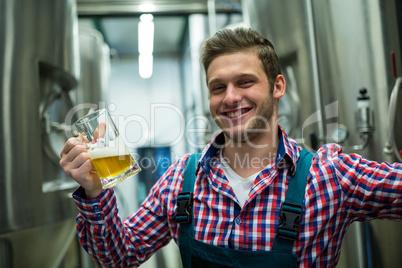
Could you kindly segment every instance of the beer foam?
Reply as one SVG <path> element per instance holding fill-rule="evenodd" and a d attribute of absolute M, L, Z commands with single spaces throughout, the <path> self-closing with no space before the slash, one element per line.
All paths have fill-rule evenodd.
<path fill-rule="evenodd" d="M 110 147 L 104 147 L 103 143 L 101 146 L 97 146 L 97 143 L 89 145 L 89 148 L 88 153 L 92 160 L 93 159 L 109 157 L 126 155 L 130 154 L 122 139 L 118 138 L 115 142 L 111 143 L 110 141 L 109 146 Z"/>

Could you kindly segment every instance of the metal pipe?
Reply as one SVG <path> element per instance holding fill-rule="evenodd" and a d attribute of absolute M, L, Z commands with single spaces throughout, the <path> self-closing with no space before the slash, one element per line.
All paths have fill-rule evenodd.
<path fill-rule="evenodd" d="M 247 2 L 246 0 L 242 0 L 241 5 L 242 3 L 242 11 L 243 21 L 246 27 L 250 27 L 251 24 L 249 11 L 248 6 L 246 2 Z"/>
<path fill-rule="evenodd" d="M 208 12 L 209 30 L 210 36 L 211 36 L 215 33 L 217 29 L 216 22 L 216 13 L 215 0 L 208 0 Z"/>
<path fill-rule="evenodd" d="M 398 77 L 396 81 L 390 97 L 389 106 L 388 123 L 389 121 L 389 137 L 384 149 L 384 152 L 388 154 L 392 154 L 393 151 L 395 155 L 395 156 L 399 162 L 402 162 L 402 156 L 400 152 L 402 152 L 402 150 L 399 150 L 396 143 L 394 131 L 395 120 L 397 107 L 398 95 L 400 89 L 402 85 L 402 77 Z"/>
<path fill-rule="evenodd" d="M 308 34 L 310 46 L 311 63 L 312 71 L 313 84 L 314 98 L 316 108 L 320 116 L 321 120 L 318 121 L 318 136 L 319 142 L 323 142 L 326 135 L 325 131 L 324 122 L 324 108 L 322 104 L 322 99 L 321 95 L 319 75 L 318 66 L 317 52 L 316 43 L 316 39 L 314 25 L 314 20 L 312 8 L 312 0 L 306 0 L 307 21 L 308 27 Z"/>
<path fill-rule="evenodd" d="M 2 96 L 2 113 L 3 131 L 2 135 L 5 142 L 3 142 L 3 155 L 4 167 L 3 165 L 4 179 L 3 177 L 5 200 L 13 200 L 13 196 L 14 192 L 12 188 L 13 168 L 13 150 L 12 145 L 13 138 L 11 130 L 12 121 L 10 115 L 12 108 L 11 106 L 12 84 L 13 57 L 15 48 L 15 39 L 13 33 L 15 29 L 13 14 L 14 5 L 15 5 L 14 1 L 5 1 L 4 6 L 5 4 L 4 12 L 3 26 L 5 31 L 4 36 L 8 36 L 4 40 L 4 48 L 3 55 L 4 73 L 2 76 L 2 86 L 3 92 L 1 92 Z M 6 212 L 4 213 L 8 226 L 12 229 L 17 228 L 14 219 L 15 219 L 13 205 L 11 202 L 6 202 Z"/>

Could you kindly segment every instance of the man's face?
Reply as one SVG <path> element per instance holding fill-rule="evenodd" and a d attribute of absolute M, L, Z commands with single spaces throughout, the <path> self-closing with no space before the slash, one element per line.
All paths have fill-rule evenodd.
<path fill-rule="evenodd" d="M 239 52 L 223 55 L 218 57 L 212 61 L 207 71 L 207 84 L 209 89 L 210 105 L 210 112 L 218 126 L 221 128 L 227 137 L 234 141 L 241 142 L 249 141 L 257 137 L 266 136 L 277 116 L 277 101 L 270 92 L 269 83 L 261 62 L 257 55 L 252 52 Z"/>

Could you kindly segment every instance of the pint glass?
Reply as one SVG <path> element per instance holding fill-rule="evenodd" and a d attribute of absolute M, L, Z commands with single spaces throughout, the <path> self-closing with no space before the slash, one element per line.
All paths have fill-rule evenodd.
<path fill-rule="evenodd" d="M 137 174 L 141 169 L 132 157 L 128 150 L 113 121 L 107 109 L 100 109 L 81 118 L 75 123 L 75 127 L 88 143 L 88 153 L 96 170 L 97 171 L 104 189 L 109 188 L 131 176 Z"/>

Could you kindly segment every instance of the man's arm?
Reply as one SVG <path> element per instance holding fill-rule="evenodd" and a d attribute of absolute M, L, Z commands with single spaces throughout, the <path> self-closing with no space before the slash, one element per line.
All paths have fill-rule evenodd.
<path fill-rule="evenodd" d="M 321 155 L 323 158 L 323 167 L 330 169 L 335 173 L 342 190 L 342 195 L 344 198 L 343 203 L 350 217 L 354 220 L 369 220 L 379 218 L 379 219 L 402 220 L 402 164 L 372 161 L 365 158 L 357 154 L 343 154 L 340 146 L 335 145 L 324 146 L 321 150 Z"/>

